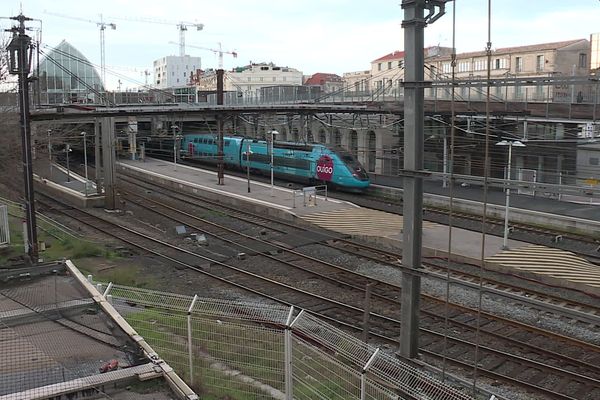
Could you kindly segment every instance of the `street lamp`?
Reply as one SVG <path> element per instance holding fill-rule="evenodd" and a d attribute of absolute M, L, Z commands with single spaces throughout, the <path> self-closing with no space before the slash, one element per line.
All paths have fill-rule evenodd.
<path fill-rule="evenodd" d="M 52 161 L 52 148 L 51 139 L 52 129 L 48 129 L 47 131 L 48 139 L 48 148 L 50 167 L 50 180 L 52 181 L 53 172 Z"/>
<path fill-rule="evenodd" d="M 513 141 L 502 140 L 501 142 L 496 143 L 496 145 L 503 146 L 508 146 L 508 153 L 506 181 L 506 194 L 505 213 L 504 230 L 503 249 L 508 251 L 508 234 L 509 214 L 510 192 L 511 167 L 512 155 L 512 147 L 527 147 L 523 143 L 517 140 Z"/>
<path fill-rule="evenodd" d="M 70 182 L 70 170 L 69 157 L 69 153 L 72 151 L 70 147 L 70 144 L 67 143 L 65 149 L 66 155 L 67 173 L 67 182 Z"/>
<path fill-rule="evenodd" d="M 177 168 L 177 144 L 178 140 L 177 139 L 178 137 L 176 133 L 179 128 L 177 125 L 173 124 L 171 127 L 173 136 L 173 145 L 174 169 L 176 172 Z"/>
<path fill-rule="evenodd" d="M 87 196 L 88 182 L 88 175 L 87 154 L 87 144 L 86 137 L 87 135 L 85 131 L 82 131 L 81 134 L 83 137 L 83 141 L 84 159 L 84 163 L 85 183 L 85 196 Z"/>
<path fill-rule="evenodd" d="M 270 133 L 270 164 L 271 186 L 271 196 L 274 196 L 274 158 L 273 154 L 274 144 L 274 136 L 279 134 L 279 132 L 275 130 L 271 130 Z"/>

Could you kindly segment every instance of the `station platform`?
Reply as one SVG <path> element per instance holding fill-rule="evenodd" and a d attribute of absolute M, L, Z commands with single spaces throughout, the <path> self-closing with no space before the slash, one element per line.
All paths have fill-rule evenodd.
<path fill-rule="evenodd" d="M 92 181 L 56 163 L 51 163 L 45 159 L 36 159 L 34 165 L 34 169 L 36 173 L 33 178 L 37 185 L 36 189 L 41 191 L 46 194 L 70 201 L 81 207 L 104 207 L 104 198 L 103 194 L 98 194 L 96 184 Z"/>
<path fill-rule="evenodd" d="M 262 212 L 292 220 L 298 219 L 335 232 L 400 249 L 402 245 L 403 217 L 399 215 L 361 207 L 352 203 L 317 193 L 315 205 L 305 203 L 302 191 L 275 186 L 272 190 L 269 184 L 250 180 L 250 192 L 248 192 L 248 179 L 225 174 L 224 185 L 218 185 L 215 172 L 161 160 L 147 158 L 143 161 L 137 160 L 121 160 L 117 166 L 117 170 L 167 184 L 176 189 L 187 189 L 192 192 L 211 196 L 229 204 L 244 204 Z M 503 238 L 486 234 L 484 250 L 486 265 L 514 271 L 526 271 L 529 277 L 538 275 L 541 281 L 551 276 L 570 282 L 568 287 L 600 295 L 600 268 L 584 260 L 577 261 L 587 263 L 585 268 L 586 278 L 582 279 L 577 267 L 567 271 L 556 263 L 556 253 L 548 252 L 546 258 L 537 251 L 532 249 L 528 243 L 512 240 L 508 241 L 512 261 L 501 257 L 508 252 L 502 250 Z M 481 233 L 453 227 L 451 252 L 453 260 L 472 264 L 481 265 L 482 251 L 482 237 Z M 424 221 L 422 241 L 423 245 L 423 257 L 448 257 L 448 246 L 449 228 L 444 225 Z M 525 269 L 532 259 L 529 254 L 536 256 L 536 265 L 547 265 L 546 271 L 538 273 L 535 268 Z M 547 269 L 562 268 L 554 275 L 549 274 Z M 521 260 L 515 263 L 514 254 Z M 521 253 L 513 252 L 523 248 Z"/>

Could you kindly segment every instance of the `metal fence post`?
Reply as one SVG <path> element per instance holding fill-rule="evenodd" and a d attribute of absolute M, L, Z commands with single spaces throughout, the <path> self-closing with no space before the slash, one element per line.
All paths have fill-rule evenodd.
<path fill-rule="evenodd" d="M 113 286 L 113 284 L 114 283 L 110 282 L 107 287 L 103 293 L 103 297 L 106 297 L 109 293 Z"/>
<path fill-rule="evenodd" d="M 360 398 L 361 400 L 365 400 L 366 398 L 366 374 L 374 361 L 379 352 L 379 348 L 378 347 L 369 359 L 363 368 L 361 372 L 361 393 Z"/>
<path fill-rule="evenodd" d="M 285 372 L 285 400 L 293 400 L 293 373 L 292 366 L 293 368 L 292 349 L 292 328 L 295 323 L 303 314 L 305 310 L 301 310 L 299 314 L 292 320 L 294 309 L 291 305 L 286 324 L 284 340 L 284 358 L 285 366 L 284 364 Z"/>
<path fill-rule="evenodd" d="M 188 344 L 189 367 L 190 385 L 193 385 L 193 361 L 192 338 L 191 315 L 191 313 L 198 298 L 197 293 L 193 298 L 187 313 L 187 322 Z"/>

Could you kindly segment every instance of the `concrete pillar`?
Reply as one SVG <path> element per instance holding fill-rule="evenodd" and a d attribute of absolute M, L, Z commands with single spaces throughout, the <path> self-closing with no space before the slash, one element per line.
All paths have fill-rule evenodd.
<path fill-rule="evenodd" d="M 358 147 L 358 161 L 364 166 L 368 169 L 368 156 L 369 150 L 368 135 L 368 131 L 357 131 Z"/>
<path fill-rule="evenodd" d="M 392 137 L 392 132 L 387 128 L 379 128 L 375 129 L 376 139 L 376 165 L 375 172 L 378 174 L 390 174 L 391 168 L 391 162 L 389 158 L 390 153 L 388 150 L 387 154 L 384 150 L 385 148 L 389 149 L 391 147 Z"/>
<path fill-rule="evenodd" d="M 347 151 L 351 151 L 351 131 L 346 129 L 340 129 L 341 139 L 341 143 L 342 147 L 346 149 Z"/>
<path fill-rule="evenodd" d="M 115 151 L 115 134 L 114 125 L 115 121 L 114 117 L 104 117 L 102 120 L 102 142 L 103 168 L 105 195 L 105 208 L 110 210 L 115 209 L 115 192 L 116 194 L 115 185 L 116 174 L 115 169 L 116 156 Z"/>
<path fill-rule="evenodd" d="M 163 121 L 163 117 L 161 116 L 152 116 L 151 119 L 151 134 L 153 135 L 157 135 L 161 132 L 163 131 L 164 127 Z"/>

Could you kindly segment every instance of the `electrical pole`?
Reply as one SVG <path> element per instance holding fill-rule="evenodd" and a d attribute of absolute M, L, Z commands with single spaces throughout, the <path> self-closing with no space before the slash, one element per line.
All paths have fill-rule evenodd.
<path fill-rule="evenodd" d="M 424 116 L 424 29 L 426 25 L 432 23 L 443 15 L 446 0 L 403 0 L 401 6 L 404 11 L 404 18 L 402 25 L 404 32 L 405 65 L 404 136 L 405 149 L 404 154 L 404 194 L 403 201 L 404 207 L 403 244 L 402 263 L 404 267 L 402 274 L 401 318 L 400 355 L 407 358 L 415 358 L 418 354 L 419 329 L 420 281 L 422 235 L 423 169 L 423 158 L 424 146 L 423 142 Z M 426 8 L 429 15 L 423 15 Z"/>
<path fill-rule="evenodd" d="M 224 166 L 223 153 L 224 149 L 223 118 L 222 114 L 217 115 L 218 131 L 218 143 L 217 141 L 218 149 L 218 185 L 224 185 Z M 223 80 L 224 76 L 224 70 L 221 68 L 217 70 L 217 105 L 222 107 L 224 100 L 223 98 L 224 84 Z"/>
<path fill-rule="evenodd" d="M 31 60 L 31 38 L 25 34 L 25 21 L 31 21 L 32 19 L 21 14 L 16 17 L 11 17 L 11 19 L 18 21 L 20 26 L 5 30 L 13 34 L 12 38 L 7 48 L 9 55 L 9 73 L 18 76 L 20 119 L 21 134 L 22 156 L 24 180 L 25 214 L 27 229 L 27 255 L 32 263 L 37 263 L 38 259 L 38 252 L 37 231 L 34 200 L 33 171 L 31 145 L 31 132 L 29 106 L 29 75 Z"/>

